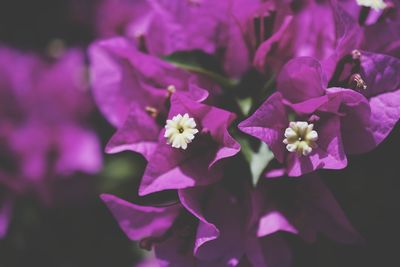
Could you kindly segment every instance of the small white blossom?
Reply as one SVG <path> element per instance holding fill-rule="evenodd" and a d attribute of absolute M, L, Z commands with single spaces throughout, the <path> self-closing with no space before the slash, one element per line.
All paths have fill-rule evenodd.
<path fill-rule="evenodd" d="M 295 122 L 290 122 L 289 127 L 285 130 L 283 143 L 286 144 L 286 149 L 290 152 L 296 152 L 299 154 L 306 156 L 312 152 L 313 148 L 317 147 L 316 141 L 318 140 L 318 133 L 313 129 L 314 125 L 306 122 L 300 121 Z"/>
<path fill-rule="evenodd" d="M 387 5 L 383 0 L 356 0 L 357 4 L 360 6 L 369 7 L 375 10 L 380 10 L 384 9 Z"/>
<path fill-rule="evenodd" d="M 192 142 L 195 136 L 198 131 L 196 128 L 196 124 L 193 118 L 190 118 L 187 113 L 183 115 L 179 114 L 173 117 L 172 120 L 167 120 L 165 125 L 166 131 L 164 136 L 167 140 L 167 143 L 172 145 L 172 147 L 186 149 L 188 144 Z"/>

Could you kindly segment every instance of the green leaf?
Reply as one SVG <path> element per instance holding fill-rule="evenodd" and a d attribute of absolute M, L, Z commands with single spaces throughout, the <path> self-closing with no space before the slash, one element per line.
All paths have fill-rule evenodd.
<path fill-rule="evenodd" d="M 241 150 L 246 160 L 249 164 L 252 177 L 253 186 L 256 186 L 263 172 L 270 162 L 274 157 L 272 152 L 264 142 L 261 143 L 257 152 L 252 149 L 248 140 L 243 138 L 238 138 L 241 145 Z"/>
<path fill-rule="evenodd" d="M 253 185 L 256 186 L 261 175 L 270 162 L 274 157 L 272 152 L 265 143 L 262 142 L 258 152 L 253 154 L 253 156 L 252 160 L 250 164 L 250 168 L 252 173 L 253 178 L 252 176 Z"/>
<path fill-rule="evenodd" d="M 243 115 L 246 116 L 248 115 L 252 107 L 253 101 L 251 97 L 246 97 L 248 98 L 241 99 L 239 98 L 236 100 L 241 110 Z"/>
<path fill-rule="evenodd" d="M 103 173 L 103 176 L 113 178 L 111 179 L 118 180 L 123 180 L 130 176 L 134 175 L 137 171 L 137 167 L 128 160 L 130 159 L 124 158 L 118 158 L 116 159 L 112 159 L 107 162 L 106 163 Z"/>
<path fill-rule="evenodd" d="M 200 51 L 191 51 L 189 52 L 177 52 L 170 55 L 164 57 L 163 59 L 174 65 L 179 68 L 192 72 L 198 73 L 203 75 L 218 83 L 222 86 L 226 88 L 232 88 L 237 85 L 238 81 L 229 79 L 222 74 L 223 72 L 217 59 L 209 54 L 204 53 Z"/>
<path fill-rule="evenodd" d="M 145 165 L 144 159 L 133 153 L 125 152 L 124 153 L 114 154 L 106 157 L 105 162 L 104 168 L 101 174 L 99 175 L 101 179 L 98 184 L 100 192 L 115 193 L 126 190 L 127 186 L 132 184 L 139 180 Z"/>

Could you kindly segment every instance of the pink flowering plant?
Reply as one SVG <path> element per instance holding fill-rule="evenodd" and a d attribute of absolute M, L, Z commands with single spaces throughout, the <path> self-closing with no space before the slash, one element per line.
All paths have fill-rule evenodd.
<path fill-rule="evenodd" d="M 319 233 L 341 243 L 362 243 L 363 238 L 352 226 L 331 193 L 318 176 L 319 169 L 341 170 L 347 167 L 349 155 L 371 152 L 387 137 L 399 120 L 400 64 L 396 36 L 388 35 L 374 43 L 368 40 L 382 23 L 394 30 L 399 20 L 392 12 L 398 8 L 397 2 L 389 4 L 384 1 L 242 1 L 238 0 L 228 1 L 167 1 L 142 1 L 143 14 L 138 15 L 132 12 L 123 35 L 93 43 L 89 49 L 91 84 L 98 108 L 116 129 L 105 148 L 109 154 L 130 151 L 141 154 L 148 162 L 132 203 L 109 194 L 103 194 L 102 198 L 128 237 L 139 242 L 140 247 L 154 251 L 159 265 L 179 267 L 196 266 L 292 266 L 292 252 L 282 233 L 297 235 L 307 242 L 314 242 Z M 169 199 L 156 204 L 149 200 L 167 192 Z"/>
<path fill-rule="evenodd" d="M 365 214 L 381 203 L 396 202 L 386 191 L 392 184 L 384 182 L 385 177 L 393 174 L 393 169 L 375 166 L 396 160 L 385 151 L 399 153 L 392 140 L 398 138 L 400 107 L 400 1 L 395 0 L 122 0 L 72 1 L 73 21 L 92 27 L 82 48 L 71 48 L 68 43 L 57 39 L 41 52 L 28 52 L 0 43 L 0 241 L 12 232 L 14 213 L 20 199 L 29 196 L 46 208 L 54 209 L 60 201 L 84 203 L 79 196 L 94 194 L 94 200 L 105 212 L 105 218 L 92 216 L 100 226 L 105 222 L 116 227 L 125 242 L 135 241 L 142 256 L 135 266 L 185 267 L 281 267 L 302 266 L 302 255 L 321 242 L 330 246 L 359 249 L 371 243 L 370 228 L 360 226 L 357 192 L 368 186 Z M 93 233 L 90 221 L 77 232 L 100 237 L 103 242 L 116 234 L 100 227 Z M 88 176 L 97 179 L 89 190 L 80 184 L 63 188 L 67 181 Z M 395 231 L 399 224 L 390 217 L 391 225 L 375 226 L 381 231 Z M 85 266 L 119 266 L 99 261 L 93 264 L 85 262 Z M 382 208 L 392 215 L 397 212 L 392 205 Z M 72 262 L 52 263 L 56 266 L 75 266 Z M 363 176 L 374 176 L 372 185 L 367 183 Z M 369 158 L 368 164 L 358 164 L 360 157 Z M 334 262 L 330 265 L 317 261 L 317 266 L 336 266 Z M 346 206 L 346 198 L 351 199 L 355 204 Z M 83 9 L 91 11 L 88 17 L 83 16 Z M 120 250 L 106 247 L 112 253 Z M 383 238 L 374 242 L 383 244 Z"/>

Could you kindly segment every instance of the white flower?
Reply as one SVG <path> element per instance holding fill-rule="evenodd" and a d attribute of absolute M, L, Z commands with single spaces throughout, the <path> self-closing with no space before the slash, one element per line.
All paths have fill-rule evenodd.
<path fill-rule="evenodd" d="M 380 10 L 384 9 L 387 5 L 383 0 L 356 0 L 357 4 L 360 6 L 369 7 L 375 10 Z"/>
<path fill-rule="evenodd" d="M 299 154 L 306 156 L 312 152 L 313 148 L 317 147 L 316 141 L 318 140 L 318 133 L 313 129 L 314 125 L 306 122 L 300 121 L 295 122 L 290 122 L 289 127 L 285 130 L 283 143 L 286 144 L 286 149 L 290 152 L 296 152 Z"/>
<path fill-rule="evenodd" d="M 167 140 L 167 143 L 172 145 L 172 147 L 177 148 L 181 148 L 185 150 L 187 148 L 187 144 L 192 142 L 194 138 L 196 133 L 198 133 L 194 119 L 189 117 L 189 116 L 186 112 L 183 116 L 179 114 L 173 117 L 172 120 L 167 120 L 165 125 L 166 131 L 164 136 Z"/>

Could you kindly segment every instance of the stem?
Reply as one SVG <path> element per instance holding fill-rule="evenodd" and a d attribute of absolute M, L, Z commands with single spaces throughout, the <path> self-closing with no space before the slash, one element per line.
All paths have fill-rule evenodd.
<path fill-rule="evenodd" d="M 226 88 L 230 88 L 231 89 L 238 85 L 238 81 L 236 80 L 231 80 L 219 74 L 212 72 L 206 70 L 200 67 L 193 66 L 178 62 L 170 61 L 169 60 L 170 63 L 179 68 L 193 72 L 202 74 L 208 77 L 218 83 L 222 86 Z"/>

